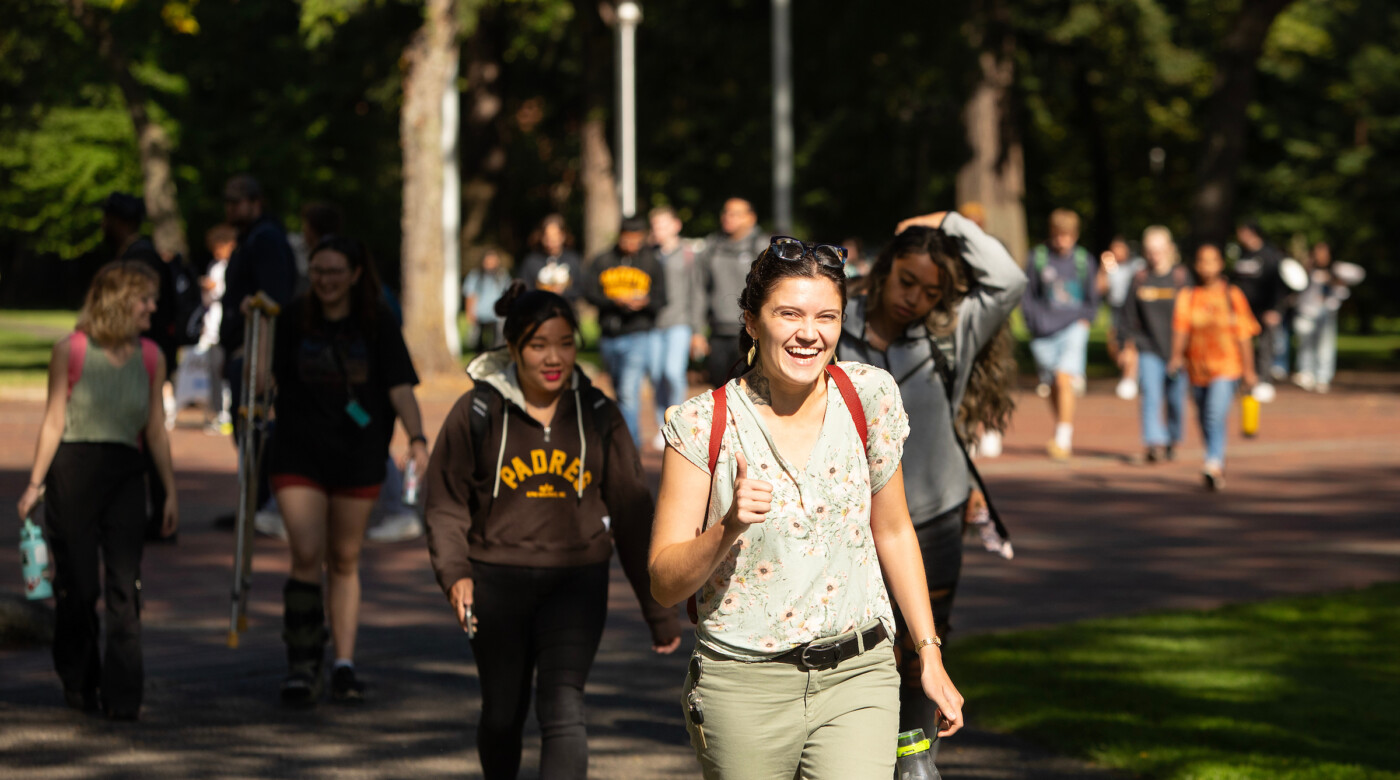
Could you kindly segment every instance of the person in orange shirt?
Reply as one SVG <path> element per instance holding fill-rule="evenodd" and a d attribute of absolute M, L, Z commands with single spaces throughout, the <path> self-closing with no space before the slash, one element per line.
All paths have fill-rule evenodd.
<path fill-rule="evenodd" d="M 1172 357 L 1167 368 L 1169 376 L 1186 367 L 1197 407 L 1206 448 L 1203 476 L 1207 490 L 1221 490 L 1224 486 L 1223 471 L 1226 423 L 1237 384 L 1242 380 L 1246 387 L 1252 387 L 1257 380 L 1253 359 L 1253 339 L 1261 330 L 1241 290 L 1224 277 L 1224 262 L 1219 246 L 1204 243 L 1196 252 L 1195 265 L 1197 284 L 1184 290 L 1177 298 L 1173 321 L 1173 340 Z"/>

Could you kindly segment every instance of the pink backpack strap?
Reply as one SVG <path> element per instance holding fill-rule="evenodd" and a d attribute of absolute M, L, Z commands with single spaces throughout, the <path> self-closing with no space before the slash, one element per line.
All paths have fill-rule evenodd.
<path fill-rule="evenodd" d="M 148 376 L 148 382 L 153 385 L 155 384 L 159 366 L 160 350 L 157 344 L 151 340 L 146 338 L 140 338 L 141 354 L 142 362 Z"/>
<path fill-rule="evenodd" d="M 69 338 L 68 344 L 69 350 L 67 376 L 67 389 L 70 399 L 74 387 L 81 378 L 88 346 L 88 338 L 86 333 L 81 331 L 74 331 Z"/>
<path fill-rule="evenodd" d="M 834 381 L 850 413 L 862 443 L 868 448 L 868 430 L 867 421 L 862 403 L 847 373 L 837 365 L 833 364 L 827 366 L 826 370 Z"/>

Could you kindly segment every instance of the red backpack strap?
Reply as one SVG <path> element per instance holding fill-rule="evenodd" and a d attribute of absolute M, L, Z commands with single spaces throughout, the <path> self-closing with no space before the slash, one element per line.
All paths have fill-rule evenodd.
<path fill-rule="evenodd" d="M 77 382 L 81 379 L 88 345 L 88 338 L 86 332 L 76 331 L 70 335 L 68 344 L 69 352 L 68 359 L 67 382 L 68 397 L 70 397 Z"/>
<path fill-rule="evenodd" d="M 709 471 L 713 479 L 721 448 L 727 419 L 727 399 L 725 386 L 721 385 L 712 392 L 714 404 L 708 450 L 709 464 Z"/>
<path fill-rule="evenodd" d="M 867 422 L 863 406 L 851 380 L 846 372 L 837 365 L 833 364 L 826 367 L 827 372 L 835 382 L 840 393 L 848 408 L 862 443 L 868 447 L 868 431 Z"/>
<path fill-rule="evenodd" d="M 159 364 L 160 350 L 157 344 L 151 340 L 146 338 L 141 338 L 140 342 L 142 362 L 148 376 L 148 380 L 149 384 L 154 385 L 156 381 Z"/>
<path fill-rule="evenodd" d="M 727 399 L 725 386 L 721 385 L 712 392 L 714 404 L 709 442 L 708 461 L 712 481 L 717 466 L 727 420 Z M 692 594 L 687 600 L 686 607 L 687 616 L 692 624 L 698 624 L 698 604 L 696 595 Z M 706 515 L 708 516 L 709 504 L 707 500 Z"/>

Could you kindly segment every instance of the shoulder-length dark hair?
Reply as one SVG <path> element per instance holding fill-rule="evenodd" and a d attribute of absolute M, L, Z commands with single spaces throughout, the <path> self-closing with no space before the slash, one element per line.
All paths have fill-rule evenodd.
<path fill-rule="evenodd" d="M 576 315 L 568 301 L 558 294 L 546 290 L 532 289 L 522 280 L 515 279 L 497 301 L 494 310 L 498 316 L 503 318 L 503 334 L 507 344 L 518 352 L 533 336 L 544 323 L 556 317 L 562 317 L 577 337 L 579 327 Z"/>
<path fill-rule="evenodd" d="M 360 270 L 360 275 L 350 291 L 351 308 L 350 321 L 367 337 L 373 334 L 378 323 L 382 294 L 382 286 L 372 258 L 364 243 L 354 238 L 333 235 L 323 238 L 312 250 L 308 259 L 308 267 L 318 254 L 327 251 L 337 252 L 346 258 L 350 272 Z M 309 329 L 325 322 L 321 302 L 312 290 L 306 293 L 305 317 Z"/>

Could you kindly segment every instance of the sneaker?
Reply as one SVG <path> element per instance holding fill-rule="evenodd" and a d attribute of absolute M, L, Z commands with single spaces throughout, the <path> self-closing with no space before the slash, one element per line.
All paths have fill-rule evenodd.
<path fill-rule="evenodd" d="M 1175 461 L 1175 444 L 1167 444 L 1163 450 L 1164 457 L 1167 462 Z"/>
<path fill-rule="evenodd" d="M 307 708 L 315 705 L 320 697 L 322 685 L 320 675 L 305 668 L 298 668 L 293 671 L 285 678 L 280 691 L 281 700 L 285 706 L 300 708 Z"/>
<path fill-rule="evenodd" d="M 1203 473 L 1203 478 L 1206 489 L 1212 492 L 1217 492 L 1223 490 L 1225 485 L 1225 481 L 1222 470 L 1216 466 L 1211 465 L 1204 468 Z"/>
<path fill-rule="evenodd" d="M 363 703 L 365 687 L 356 677 L 353 667 L 347 666 L 341 666 L 334 669 L 331 679 L 331 700 L 341 703 Z"/>
<path fill-rule="evenodd" d="M 1143 462 L 1147 464 L 1157 464 L 1165 459 L 1162 447 L 1156 445 L 1147 447 L 1143 457 Z"/>
<path fill-rule="evenodd" d="M 1276 397 L 1276 389 L 1272 384 L 1265 382 L 1260 382 L 1252 389 L 1251 394 L 1255 399 L 1261 403 L 1270 403 L 1274 401 Z"/>
<path fill-rule="evenodd" d="M 1053 439 L 1046 444 L 1047 452 L 1051 459 L 1057 461 L 1068 461 L 1072 453 L 1071 449 L 1061 448 Z"/>
<path fill-rule="evenodd" d="M 1319 394 L 1326 394 L 1330 392 L 1330 384 L 1326 382 L 1318 382 L 1313 386 L 1313 391 Z"/>
<path fill-rule="evenodd" d="M 254 516 L 254 530 L 260 534 L 285 540 L 288 538 L 284 521 L 279 512 L 272 510 L 259 510 Z"/>
<path fill-rule="evenodd" d="M 1302 372 L 1294 373 L 1291 379 L 1292 383 L 1304 390 L 1310 391 L 1314 389 L 1317 383 L 1312 374 Z"/>
<path fill-rule="evenodd" d="M 419 538 L 423 533 L 424 529 L 422 523 L 414 511 L 401 511 L 388 515 L 378 524 L 369 528 L 366 533 L 366 538 L 375 542 L 393 542 L 404 541 Z"/>
<path fill-rule="evenodd" d="M 1269 367 L 1269 376 L 1275 381 L 1284 381 L 1288 379 L 1288 373 L 1287 369 L 1281 366 L 1276 365 Z"/>
<path fill-rule="evenodd" d="M 1050 397 L 1051 393 L 1051 388 L 1049 384 L 1042 382 L 1036 386 L 1036 393 L 1038 397 L 1045 399 Z"/>

